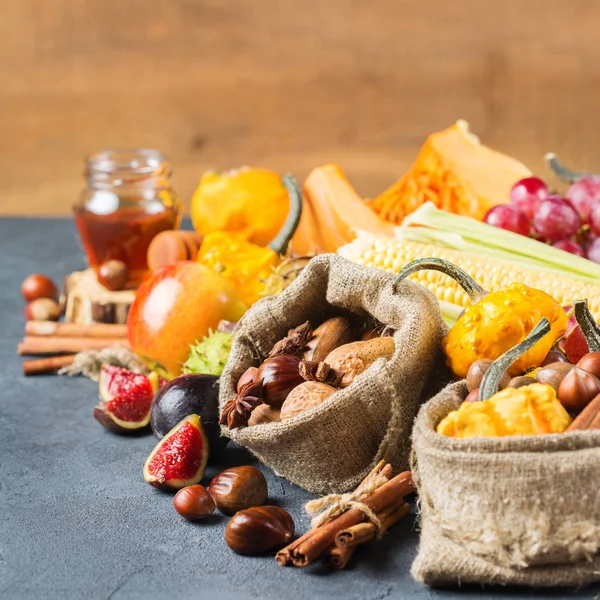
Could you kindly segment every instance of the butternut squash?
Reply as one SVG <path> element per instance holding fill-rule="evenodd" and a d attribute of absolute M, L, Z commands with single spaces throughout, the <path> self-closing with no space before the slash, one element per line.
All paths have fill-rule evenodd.
<path fill-rule="evenodd" d="M 437 207 L 449 212 L 473 217 L 481 220 L 490 207 L 509 202 L 510 191 L 515 182 L 532 174 L 528 168 L 516 159 L 495 151 L 481 144 L 478 138 L 470 132 L 467 121 L 459 120 L 456 124 L 447 129 L 429 136 L 409 171 L 390 187 L 370 202 L 371 207 L 383 220 L 399 225 L 405 217 L 427 201 L 432 201 Z"/>
<path fill-rule="evenodd" d="M 315 169 L 309 174 L 303 186 L 304 206 L 307 217 L 303 215 L 299 229 L 291 244 L 294 253 L 305 254 L 312 251 L 307 245 L 317 239 L 320 245 L 319 251 L 334 252 L 341 246 L 355 239 L 358 230 L 381 235 L 393 235 L 393 227 L 380 219 L 366 203 L 358 195 L 345 176 L 341 168 L 335 164 L 326 164 Z M 312 217 L 313 223 L 309 223 Z"/>

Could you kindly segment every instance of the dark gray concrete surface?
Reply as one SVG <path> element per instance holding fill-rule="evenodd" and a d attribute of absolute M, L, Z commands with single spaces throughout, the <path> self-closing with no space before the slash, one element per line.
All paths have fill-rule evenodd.
<path fill-rule="evenodd" d="M 187 523 L 174 512 L 171 495 L 152 488 L 142 478 L 142 464 L 156 442 L 151 435 L 132 438 L 120 437 L 102 429 L 91 416 L 96 399 L 96 385 L 86 379 L 51 376 L 24 378 L 15 348 L 23 330 L 23 302 L 18 291 L 21 280 L 32 272 L 44 272 L 60 282 L 65 274 L 84 265 L 71 220 L 0 219 L 0 475 L 0 599 L 152 599 L 156 598 L 234 600 L 257 598 L 269 600 L 337 598 L 363 600 L 391 598 L 447 599 L 466 598 L 600 598 L 600 586 L 575 592 L 561 590 L 540 592 L 472 587 L 460 590 L 430 590 L 412 580 L 408 571 L 419 541 L 413 516 L 404 520 L 378 544 L 358 552 L 350 569 L 343 572 L 328 572 L 317 565 L 304 570 L 278 567 L 272 557 L 240 557 L 229 551 L 222 538 L 226 519 L 217 516 L 198 524 Z M 310 495 L 263 468 L 269 482 L 270 500 L 290 511 L 300 533 L 309 527 L 301 507 Z M 229 449 L 226 464 L 246 464 L 254 461 L 241 448 Z M 207 479 L 218 471 L 213 466 L 207 473 Z"/>

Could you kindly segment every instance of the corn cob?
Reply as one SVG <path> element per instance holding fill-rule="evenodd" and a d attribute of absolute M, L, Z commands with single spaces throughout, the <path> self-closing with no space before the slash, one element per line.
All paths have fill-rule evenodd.
<path fill-rule="evenodd" d="M 596 320 L 600 320 L 600 284 L 592 284 L 541 268 L 506 262 L 502 260 L 482 257 L 456 250 L 440 247 L 430 244 L 380 236 L 362 235 L 352 242 L 338 249 L 338 253 L 343 257 L 358 264 L 379 268 L 396 273 L 407 263 L 417 258 L 434 257 L 446 259 L 465 271 L 490 292 L 501 290 L 514 282 L 520 282 L 548 293 L 563 305 L 571 305 L 574 299 L 587 299 L 590 310 Z M 425 286 L 440 300 L 464 307 L 470 305 L 469 295 L 450 277 L 437 271 L 422 271 L 412 275 L 411 279 Z"/>

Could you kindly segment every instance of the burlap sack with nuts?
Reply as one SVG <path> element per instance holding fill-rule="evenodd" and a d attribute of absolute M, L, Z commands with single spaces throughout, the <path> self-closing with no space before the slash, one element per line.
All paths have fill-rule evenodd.
<path fill-rule="evenodd" d="M 580 586 L 600 580 L 600 489 L 598 482 L 600 467 L 600 432 L 590 431 L 535 436 L 459 439 L 439 435 L 434 431 L 439 422 L 451 411 L 456 409 L 467 394 L 466 384 L 460 382 L 448 386 L 421 408 L 413 432 L 413 471 L 420 497 L 421 515 L 421 535 L 418 554 L 412 566 L 412 576 L 430 587 L 466 583 L 526 585 L 536 587 Z"/>
<path fill-rule="evenodd" d="M 410 281 L 402 283 L 397 294 L 392 293 L 393 275 L 376 269 L 359 266 L 331 253 L 313 258 L 298 279 L 280 295 L 263 299 L 253 306 L 238 324 L 230 356 L 220 382 L 220 410 L 234 394 L 236 382 L 249 366 L 259 366 L 277 341 L 284 337 L 290 329 L 308 320 L 315 325 L 343 311 L 374 318 L 397 329 L 394 336 L 395 352 L 390 361 L 378 360 L 349 386 L 338 391 L 323 403 L 288 420 L 235 429 L 222 428 L 223 434 L 249 449 L 259 460 L 290 481 L 314 493 L 340 493 L 353 489 L 381 458 L 391 463 L 396 472 L 407 469 L 410 450 L 410 435 L 414 419 L 420 405 L 441 378 L 448 377 L 440 344 L 447 330 L 434 296 L 421 286 Z"/>

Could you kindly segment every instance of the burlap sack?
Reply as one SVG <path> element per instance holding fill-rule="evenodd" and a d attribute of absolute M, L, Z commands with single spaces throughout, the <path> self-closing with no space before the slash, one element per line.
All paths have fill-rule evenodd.
<path fill-rule="evenodd" d="M 411 428 L 419 406 L 437 379 L 447 376 L 440 344 L 446 332 L 437 302 L 430 292 L 414 282 L 404 282 L 396 295 L 392 293 L 392 275 L 381 270 L 359 266 L 331 253 L 312 259 L 299 278 L 279 296 L 263 299 L 251 308 L 238 325 L 230 356 L 221 379 L 220 390 L 220 408 L 233 396 L 236 382 L 247 367 L 259 365 L 276 342 L 287 334 L 288 330 L 309 319 L 314 325 L 345 311 L 363 316 L 369 315 L 397 329 L 394 337 L 396 349 L 392 359 L 377 361 L 348 387 L 335 393 L 323 404 L 286 421 L 230 430 L 223 426 L 222 433 L 249 449 L 259 460 L 290 481 L 314 493 L 340 493 L 354 488 L 380 458 L 389 461 L 397 472 L 408 467 Z"/>
<path fill-rule="evenodd" d="M 459 439 L 438 435 L 434 428 L 450 411 L 456 409 L 467 394 L 465 383 L 451 384 L 421 408 L 413 432 L 413 472 L 417 481 L 421 508 L 421 536 L 418 554 L 412 566 L 412 574 L 415 579 L 432 586 L 466 583 L 526 585 L 536 587 L 579 586 L 600 580 L 600 487 L 597 482 L 600 471 L 600 432 L 589 431 L 537 436 Z"/>

